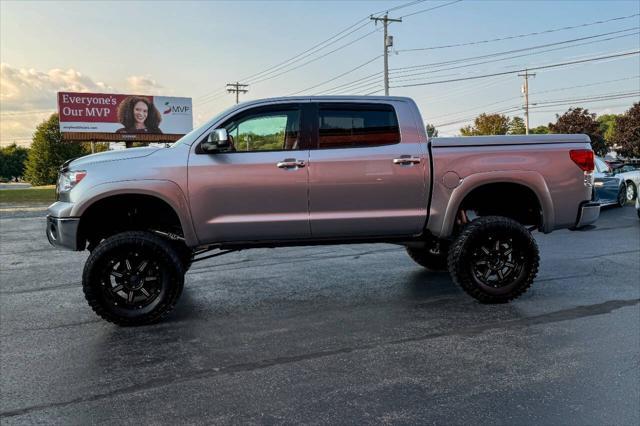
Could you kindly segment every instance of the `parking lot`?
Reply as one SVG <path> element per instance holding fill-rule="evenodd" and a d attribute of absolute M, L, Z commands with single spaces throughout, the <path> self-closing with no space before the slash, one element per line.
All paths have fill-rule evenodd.
<path fill-rule="evenodd" d="M 428 273 L 412 262 L 402 247 L 390 245 L 323 246 L 242 251 L 195 264 L 187 275 L 184 294 L 172 316 L 158 325 L 136 328 L 121 328 L 97 319 L 84 300 L 80 280 L 86 254 L 54 250 L 45 239 L 43 211 L 3 212 L 0 222 L 1 265 L 0 309 L 2 349 L 0 418 L 3 425 L 35 423 L 80 424 L 96 423 L 213 424 L 261 423 L 368 424 L 378 423 L 435 424 L 639 424 L 640 416 L 640 223 L 632 206 L 604 210 L 596 228 L 586 232 L 559 231 L 549 235 L 535 234 L 541 253 L 541 269 L 533 288 L 516 302 L 504 305 L 481 305 L 454 286 L 446 273 Z"/>

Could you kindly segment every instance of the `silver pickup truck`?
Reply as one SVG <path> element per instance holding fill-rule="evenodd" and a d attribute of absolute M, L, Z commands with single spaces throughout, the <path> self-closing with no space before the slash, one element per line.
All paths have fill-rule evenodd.
<path fill-rule="evenodd" d="M 260 247 L 378 242 L 403 245 L 414 262 L 431 270 L 448 269 L 454 282 L 482 303 L 506 303 L 528 290 L 538 272 L 539 250 L 530 232 L 582 227 L 595 222 L 601 209 L 592 199 L 594 158 L 587 135 L 496 136 L 428 139 L 417 105 L 407 97 L 301 97 L 259 100 L 234 106 L 190 133 L 169 148 L 139 148 L 89 155 L 63 164 L 58 181 L 58 201 L 48 208 L 46 235 L 52 245 L 73 250 L 90 250 L 83 272 L 83 289 L 89 305 L 104 319 L 124 326 L 157 322 L 174 307 L 182 291 L 185 273 L 193 262 L 237 250 Z"/>

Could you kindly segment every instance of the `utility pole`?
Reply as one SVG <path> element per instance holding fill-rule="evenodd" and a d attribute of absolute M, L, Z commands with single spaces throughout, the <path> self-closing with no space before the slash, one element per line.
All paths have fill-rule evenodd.
<path fill-rule="evenodd" d="M 227 86 L 227 90 L 230 94 L 235 92 L 236 96 L 236 104 L 240 103 L 239 102 L 239 93 L 246 93 L 249 91 L 245 88 L 249 86 L 248 84 L 241 84 L 238 82 L 234 83 L 230 83 L 225 86 Z"/>
<path fill-rule="evenodd" d="M 529 96 L 528 77 L 535 77 L 536 73 L 529 73 L 526 68 L 524 74 L 518 74 L 518 76 L 524 77 L 524 83 L 522 87 L 522 92 L 525 98 L 525 107 L 524 105 L 525 113 L 525 120 L 526 134 L 529 135 L 529 101 L 528 94 Z"/>
<path fill-rule="evenodd" d="M 384 82 L 385 96 L 389 96 L 389 88 L 388 65 L 388 48 L 393 46 L 393 37 L 388 35 L 388 23 L 393 22 L 402 22 L 402 18 L 394 19 L 388 18 L 388 14 L 385 14 L 383 18 L 375 17 L 371 16 L 370 19 L 376 22 L 382 21 L 384 26 Z"/>

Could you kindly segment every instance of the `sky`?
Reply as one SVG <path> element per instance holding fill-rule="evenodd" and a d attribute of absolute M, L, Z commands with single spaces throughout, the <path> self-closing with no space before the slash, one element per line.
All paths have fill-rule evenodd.
<path fill-rule="evenodd" d="M 535 76 L 530 78 L 531 127 L 548 123 L 571 106 L 582 106 L 598 114 L 623 112 L 640 99 L 640 55 L 631 53 L 640 49 L 640 1 L 486 1 L 482 0 L 400 1 L 126 1 L 110 2 L 0 1 L 0 143 L 4 146 L 13 142 L 27 145 L 36 126 L 56 109 L 56 92 L 65 91 L 181 96 L 193 98 L 195 127 L 235 103 L 235 96 L 224 91 L 225 84 L 237 81 L 250 83 L 241 100 L 298 94 L 383 94 L 383 29 L 367 17 L 389 10 L 390 18 L 403 17 L 402 22 L 390 24 L 389 32 L 395 39 L 389 58 L 391 95 L 410 96 L 418 103 L 425 122 L 436 125 L 441 135 L 455 135 L 479 113 L 501 112 L 523 117 L 522 78 L 513 73 L 484 78 L 474 77 L 632 52 L 626 56 L 534 70 Z"/>

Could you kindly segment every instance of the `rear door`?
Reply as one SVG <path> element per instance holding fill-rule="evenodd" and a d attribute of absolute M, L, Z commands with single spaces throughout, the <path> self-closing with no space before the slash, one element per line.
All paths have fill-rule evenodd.
<path fill-rule="evenodd" d="M 427 215 L 427 200 L 426 175 L 428 168 L 426 152 L 417 137 L 412 110 L 406 106 L 405 117 L 411 117 L 407 123 L 407 133 L 402 134 L 396 109 L 391 103 L 358 103 L 329 102 L 316 104 L 316 119 L 313 125 L 315 140 L 309 153 L 309 201 L 311 232 L 313 238 L 334 237 L 364 237 L 420 234 L 425 224 Z"/>
<path fill-rule="evenodd" d="M 308 142 L 309 132 L 302 129 L 304 104 L 280 104 L 275 106 L 259 107 L 243 111 L 230 118 L 219 127 L 227 130 L 231 144 L 230 149 L 224 152 L 191 154 L 189 162 L 189 193 L 193 219 L 198 237 L 202 244 L 221 242 L 305 239 L 310 237 L 307 190 L 308 180 Z"/>

